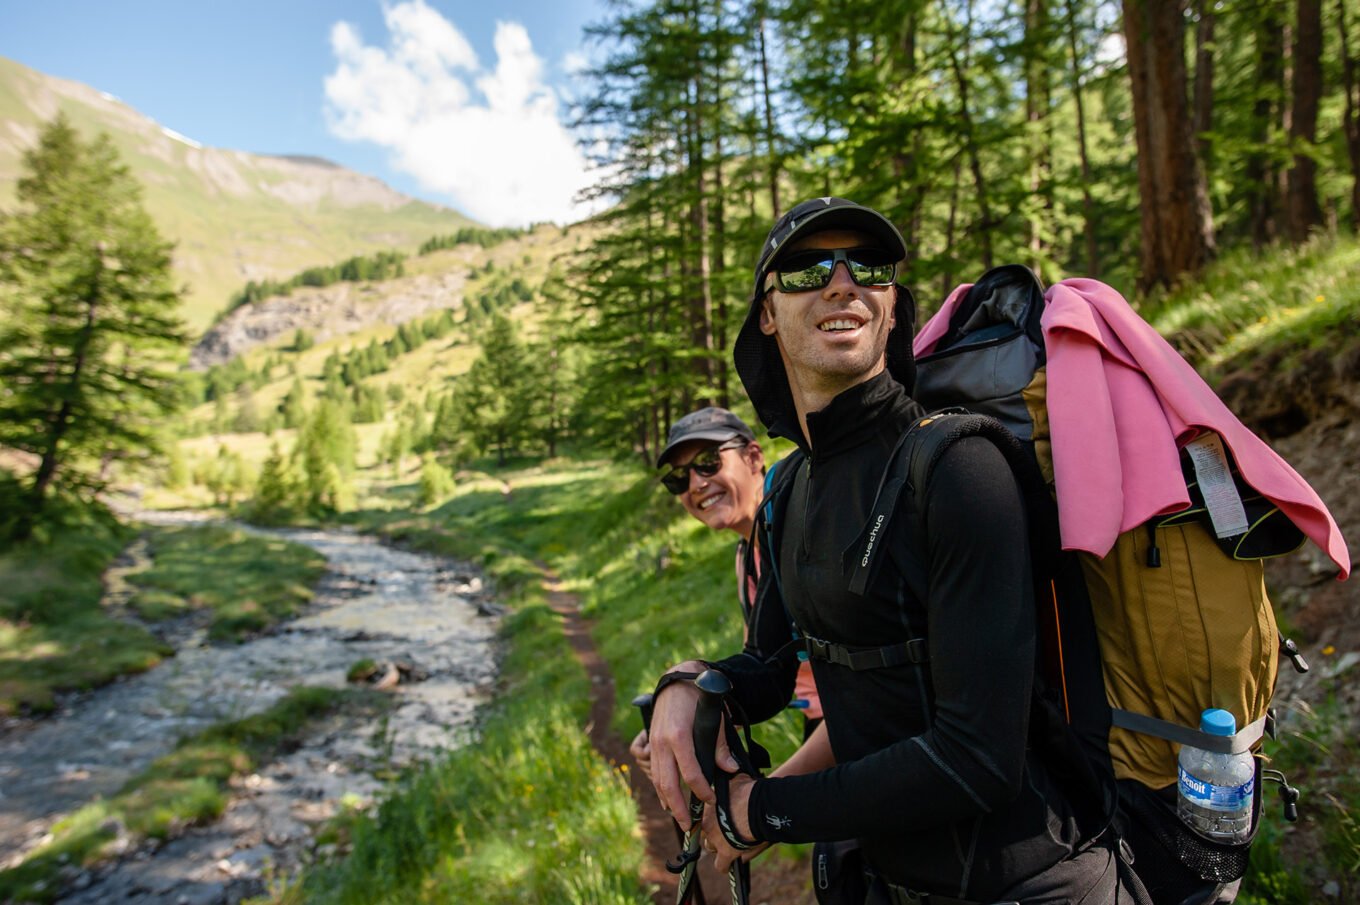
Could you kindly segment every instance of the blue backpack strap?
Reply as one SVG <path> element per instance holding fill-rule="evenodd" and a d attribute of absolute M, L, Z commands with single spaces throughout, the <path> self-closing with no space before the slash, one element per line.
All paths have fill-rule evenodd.
<path fill-rule="evenodd" d="M 806 456 L 800 449 L 796 449 L 783 459 L 773 464 L 767 469 L 764 481 L 764 495 L 757 512 L 755 533 L 761 553 L 765 557 L 782 599 L 782 587 L 778 567 L 777 545 L 778 541 L 777 522 L 786 502 L 782 496 L 792 485 L 797 472 Z"/>

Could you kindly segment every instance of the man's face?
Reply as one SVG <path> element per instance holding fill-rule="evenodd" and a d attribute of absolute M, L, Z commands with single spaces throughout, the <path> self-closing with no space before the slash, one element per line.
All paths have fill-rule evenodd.
<path fill-rule="evenodd" d="M 681 504 L 690 515 L 714 530 L 732 530 L 745 536 L 753 523 L 763 492 L 763 454 L 758 444 L 750 443 L 742 448 L 721 450 L 721 468 L 711 476 L 705 476 L 691 468 L 688 489 L 679 496 Z M 707 440 L 696 440 L 679 445 L 668 458 L 667 466 L 682 466 L 691 463 L 700 452 L 712 449 L 720 444 Z"/>
<path fill-rule="evenodd" d="M 760 324 L 761 331 L 776 338 L 792 385 L 822 392 L 837 392 L 879 374 L 884 368 L 887 337 L 894 324 L 895 287 L 891 286 L 860 286 L 853 281 L 845 264 L 837 263 L 829 283 L 821 289 L 802 292 L 783 292 L 775 286 L 773 273 L 766 277 L 766 287 L 771 289 L 763 303 Z M 871 237 L 854 231 L 830 230 L 803 237 L 779 255 L 781 260 L 800 250 L 876 248 L 878 244 Z"/>

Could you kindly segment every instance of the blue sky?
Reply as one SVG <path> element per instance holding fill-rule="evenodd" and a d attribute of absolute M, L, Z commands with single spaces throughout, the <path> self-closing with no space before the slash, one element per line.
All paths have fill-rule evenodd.
<path fill-rule="evenodd" d="M 486 222 L 520 223 L 541 219 L 568 219 L 580 213 L 569 197 L 585 178 L 564 121 L 573 58 L 585 52 L 582 28 L 604 15 L 601 0 L 285 0 L 208 3 L 162 0 L 0 0 L 0 54 L 46 73 L 83 82 L 115 96 L 169 128 L 206 145 L 268 153 L 315 154 L 378 177 L 404 192 L 454 206 Z"/>

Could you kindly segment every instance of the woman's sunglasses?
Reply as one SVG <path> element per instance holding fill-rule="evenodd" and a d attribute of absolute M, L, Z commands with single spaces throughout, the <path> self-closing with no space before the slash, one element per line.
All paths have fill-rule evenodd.
<path fill-rule="evenodd" d="M 889 252 L 872 248 L 854 248 L 850 249 L 811 249 L 792 253 L 775 264 L 772 269 L 777 287 L 783 292 L 802 292 L 822 289 L 830 283 L 836 264 L 844 263 L 853 281 L 859 286 L 887 286 L 894 282 L 896 274 L 896 263 Z"/>
<path fill-rule="evenodd" d="M 689 472 L 692 470 L 704 477 L 713 477 L 722 467 L 721 452 L 730 449 L 738 449 L 747 445 L 747 441 L 739 437 L 720 444 L 707 447 L 699 451 L 690 462 L 684 465 L 676 465 L 660 476 L 661 483 L 673 496 L 685 493 L 689 486 Z"/>

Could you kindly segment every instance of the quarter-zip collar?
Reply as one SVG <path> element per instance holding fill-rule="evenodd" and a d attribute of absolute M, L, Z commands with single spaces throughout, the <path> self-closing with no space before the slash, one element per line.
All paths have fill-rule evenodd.
<path fill-rule="evenodd" d="M 800 444 L 813 462 L 819 462 L 859 445 L 886 428 L 893 435 L 900 433 L 907 420 L 925 413 L 920 405 L 910 398 L 902 386 L 886 371 L 841 392 L 824 409 L 808 413 L 807 420 L 811 448 L 806 447 L 807 440 Z"/>

